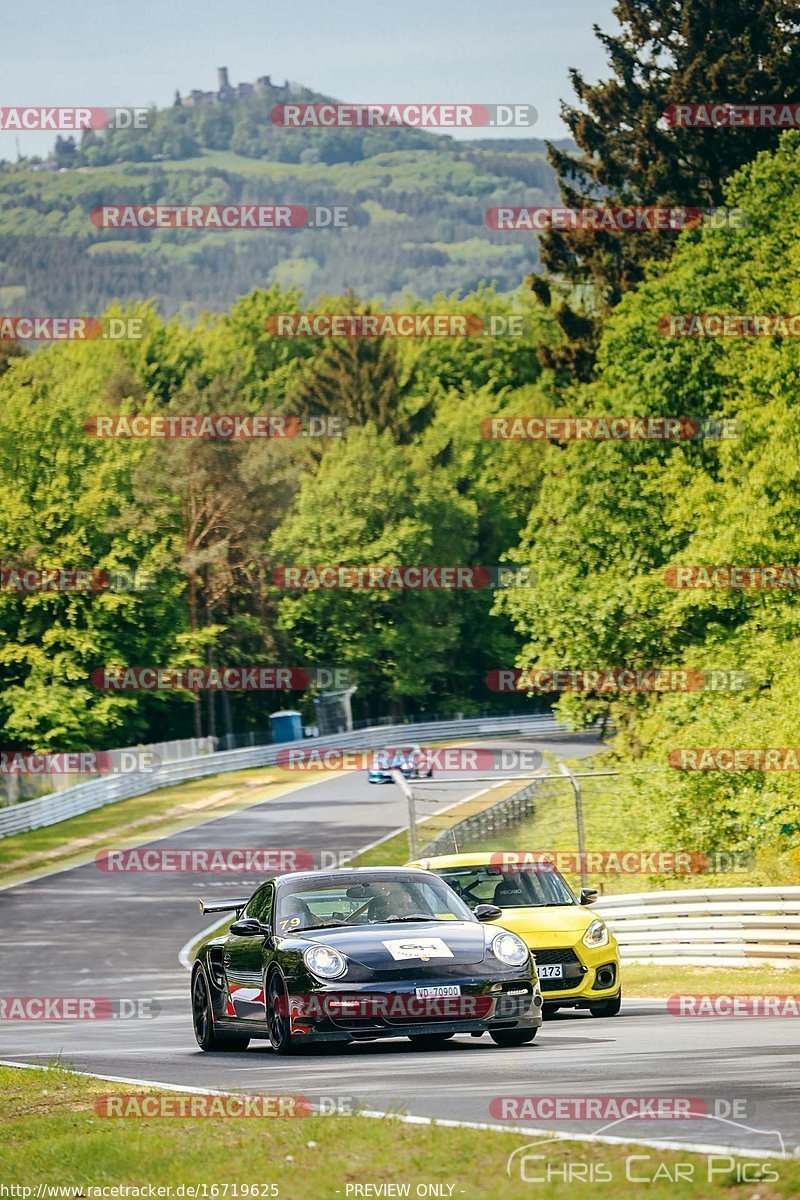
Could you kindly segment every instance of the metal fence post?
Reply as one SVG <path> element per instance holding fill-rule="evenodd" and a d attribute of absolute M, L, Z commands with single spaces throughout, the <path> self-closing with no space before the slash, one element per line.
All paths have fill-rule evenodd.
<path fill-rule="evenodd" d="M 585 843 L 582 806 L 582 799 L 580 785 L 577 779 L 560 759 L 557 765 L 559 769 L 569 780 L 574 791 L 580 874 L 581 888 L 586 888 L 587 882 L 585 855 Z"/>
<path fill-rule="evenodd" d="M 412 788 L 399 769 L 393 769 L 390 773 L 393 780 L 407 798 L 408 806 L 408 835 L 410 859 L 414 862 L 418 857 L 418 848 L 416 822 L 415 800 Z"/>

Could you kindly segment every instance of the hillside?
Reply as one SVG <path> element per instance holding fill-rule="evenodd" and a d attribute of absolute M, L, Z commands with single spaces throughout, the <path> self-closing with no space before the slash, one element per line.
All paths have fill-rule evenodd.
<path fill-rule="evenodd" d="M 273 106 L 290 98 L 312 101 L 328 99 L 297 85 L 279 87 L 265 83 L 258 92 L 227 95 L 153 111 L 147 131 L 87 132 L 78 141 L 60 137 L 50 160 L 0 164 L 0 308 L 8 312 L 55 314 L 102 310 L 112 301 L 154 296 L 164 316 L 226 309 L 240 294 L 275 283 L 300 285 L 309 298 L 354 289 L 358 294 L 397 302 L 407 290 L 424 299 L 438 292 L 471 291 L 482 281 L 495 281 L 500 291 L 513 289 L 537 263 L 536 242 L 528 233 L 500 234 L 484 228 L 483 211 L 496 204 L 547 204 L 557 200 L 556 182 L 539 139 L 465 142 L 415 129 L 281 129 L 269 120 Z M 206 204 L 257 202 L 350 207 L 348 229 L 272 231 L 101 230 L 90 224 L 89 213 L 96 205 L 122 203 Z"/>

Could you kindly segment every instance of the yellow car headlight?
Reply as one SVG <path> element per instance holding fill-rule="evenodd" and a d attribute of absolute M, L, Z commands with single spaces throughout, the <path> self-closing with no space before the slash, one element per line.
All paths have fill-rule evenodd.
<path fill-rule="evenodd" d="M 609 943 L 609 932 L 607 927 L 604 922 L 599 919 L 592 921 L 582 938 L 582 942 L 586 947 L 591 949 L 603 947 Z"/>

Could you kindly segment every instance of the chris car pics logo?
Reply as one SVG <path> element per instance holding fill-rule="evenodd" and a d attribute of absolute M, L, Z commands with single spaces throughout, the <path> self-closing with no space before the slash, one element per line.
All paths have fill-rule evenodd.
<path fill-rule="evenodd" d="M 679 1137 L 673 1136 L 661 1149 L 644 1145 L 620 1159 L 610 1153 L 607 1162 L 602 1156 L 603 1145 L 594 1147 L 595 1153 L 567 1141 L 558 1135 L 542 1138 L 519 1147 L 507 1158 L 506 1173 L 509 1178 L 526 1184 L 565 1185 L 578 1183 L 689 1184 L 694 1188 L 723 1180 L 729 1185 L 764 1184 L 775 1183 L 781 1178 L 776 1163 L 788 1157 L 783 1137 L 780 1131 L 760 1128 L 711 1113 L 702 1113 L 702 1119 L 712 1123 L 713 1132 L 693 1135 L 692 1139 L 711 1147 L 719 1141 L 719 1151 L 682 1151 Z M 593 1136 L 600 1142 L 625 1142 L 628 1131 L 618 1128 L 631 1118 L 623 1118 L 595 1130 Z M 729 1152 L 728 1147 L 740 1140 L 743 1131 L 747 1136 L 747 1144 L 758 1153 L 746 1158 Z M 628 1140 L 639 1140 L 631 1131 Z"/>

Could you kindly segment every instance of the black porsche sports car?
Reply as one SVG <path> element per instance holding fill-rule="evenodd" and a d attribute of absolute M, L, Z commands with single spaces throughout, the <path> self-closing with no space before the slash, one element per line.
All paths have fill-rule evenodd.
<path fill-rule="evenodd" d="M 477 1037 L 487 1031 L 499 1046 L 520 1046 L 532 1040 L 541 1024 L 541 995 L 529 950 L 516 934 L 482 923 L 499 915 L 500 909 L 486 903 L 472 910 L 435 874 L 415 868 L 364 868 L 290 873 L 266 881 L 249 897 L 200 904 L 203 912 L 235 911 L 237 917 L 226 934 L 210 938 L 199 946 L 191 977 L 193 1021 L 196 1040 L 204 1051 L 245 1049 L 251 1038 L 268 1038 L 276 1054 L 287 1054 L 308 1043 L 407 1037 L 422 1047 L 433 1047 L 461 1032 Z"/>

